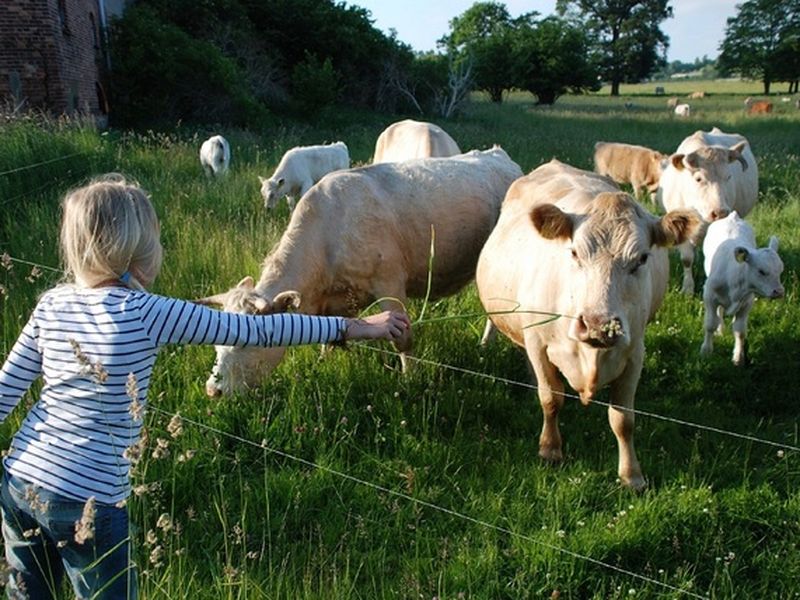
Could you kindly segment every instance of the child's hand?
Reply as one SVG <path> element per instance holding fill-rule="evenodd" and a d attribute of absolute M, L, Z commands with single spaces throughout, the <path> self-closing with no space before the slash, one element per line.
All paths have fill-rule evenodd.
<path fill-rule="evenodd" d="M 384 339 L 392 341 L 398 340 L 405 336 L 410 329 L 411 324 L 408 317 L 404 312 L 392 311 L 385 312 L 359 319 L 346 319 L 345 323 L 344 340 L 369 339 Z"/>

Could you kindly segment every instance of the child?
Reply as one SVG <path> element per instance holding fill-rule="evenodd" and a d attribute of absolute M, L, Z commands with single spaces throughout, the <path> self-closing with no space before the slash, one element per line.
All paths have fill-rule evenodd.
<path fill-rule="evenodd" d="M 0 495 L 3 534 L 10 573 L 6 590 L 9 597 L 39 600 L 55 597 L 65 570 L 78 598 L 136 598 L 137 590 L 135 567 L 131 564 L 128 516 L 123 504 L 130 492 L 128 449 L 137 444 L 142 426 L 141 413 L 158 349 L 168 343 L 279 346 L 288 345 L 283 332 L 303 332 L 290 341 L 295 344 L 324 343 L 349 339 L 398 339 L 410 325 L 406 315 L 390 311 L 362 319 L 286 314 L 259 316 L 225 313 L 176 299 L 152 295 L 144 290 L 154 282 L 162 262 L 158 219 L 147 195 L 118 176 L 107 176 L 67 195 L 64 202 L 60 244 L 68 282 L 43 294 L 0 372 L 0 419 L 5 419 L 39 374 L 45 377 L 40 399 L 29 411 L 6 456 Z"/>

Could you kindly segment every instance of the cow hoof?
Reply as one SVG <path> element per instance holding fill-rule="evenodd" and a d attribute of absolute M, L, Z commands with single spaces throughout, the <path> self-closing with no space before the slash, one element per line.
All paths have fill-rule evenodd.
<path fill-rule="evenodd" d="M 552 448 L 540 447 L 539 452 L 539 456 L 545 461 L 549 463 L 555 464 L 559 463 L 563 461 L 563 454 L 561 448 Z"/>
<path fill-rule="evenodd" d="M 632 490 L 636 492 L 641 492 L 645 490 L 647 486 L 646 480 L 640 475 L 635 476 L 627 478 L 621 478 L 624 485 Z"/>
<path fill-rule="evenodd" d="M 705 357 L 705 356 L 709 356 L 712 352 L 713 350 L 713 346 L 709 344 L 702 344 L 700 351 L 700 354 Z"/>

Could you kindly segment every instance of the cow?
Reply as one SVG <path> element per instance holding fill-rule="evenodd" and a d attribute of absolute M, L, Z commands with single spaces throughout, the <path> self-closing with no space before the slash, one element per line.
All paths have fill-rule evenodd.
<path fill-rule="evenodd" d="M 698 131 L 683 140 L 675 153 L 671 155 L 660 180 L 656 198 L 657 203 L 664 211 L 679 208 L 695 208 L 705 222 L 709 223 L 726 216 L 734 209 L 743 217 L 751 211 L 758 197 L 758 169 L 754 155 L 746 138 L 740 135 L 726 133 L 715 127 L 710 132 Z M 690 295 L 694 293 L 692 270 L 694 259 L 694 247 L 690 244 L 684 244 L 678 247 L 683 265 L 682 292 Z"/>
<path fill-rule="evenodd" d="M 702 223 L 694 210 L 675 210 L 658 219 L 606 178 L 553 160 L 518 180 L 508 190 L 497 225 L 484 246 L 477 265 L 476 282 L 480 300 L 497 329 L 525 351 L 535 374 L 544 421 L 539 441 L 539 456 L 551 462 L 564 458 L 557 420 L 565 395 L 559 371 L 587 406 L 602 387 L 611 386 L 609 421 L 619 445 L 619 480 L 636 490 L 646 486 L 633 446 L 634 398 L 643 363 L 645 324 L 654 317 L 667 290 L 668 262 L 665 247 L 689 240 Z"/>
<path fill-rule="evenodd" d="M 709 355 L 713 350 L 713 337 L 716 332 L 722 334 L 725 315 L 733 316 L 732 327 L 734 335 L 733 363 L 738 366 L 745 364 L 747 358 L 745 341 L 749 314 L 756 295 L 772 299 L 783 298 L 785 290 L 780 280 L 784 265 L 777 252 L 779 243 L 776 236 L 771 237 L 766 248 L 758 249 L 752 227 L 738 215 L 735 210 L 726 217 L 714 222 L 709 226 L 703 243 L 704 265 L 707 278 L 703 291 L 705 336 L 701 348 L 701 355 Z"/>
<path fill-rule="evenodd" d="M 773 109 L 773 103 L 766 101 L 753 101 L 749 106 L 747 110 L 749 114 L 765 114 L 772 113 Z"/>
<path fill-rule="evenodd" d="M 348 169 L 350 165 L 350 159 L 348 149 L 344 142 L 340 141 L 332 144 L 295 147 L 287 151 L 282 158 L 273 174 L 270 178 L 259 177 L 261 184 L 261 194 L 265 203 L 265 208 L 270 209 L 274 208 L 279 199 L 286 196 L 289 209 L 293 212 L 297 197 L 302 197 L 310 188 L 327 174 L 337 170 Z"/>
<path fill-rule="evenodd" d="M 461 153 L 458 145 L 446 132 L 435 124 L 408 119 L 391 124 L 380 134 L 377 140 L 372 164 L 403 161 L 411 159 L 431 157 L 447 157 L 457 155 Z"/>
<path fill-rule="evenodd" d="M 496 221 L 506 190 L 523 172 L 499 146 L 485 151 L 475 151 L 449 158 L 431 158 L 367 166 L 329 174 L 301 198 L 280 241 L 266 259 L 257 285 L 249 276 L 228 292 L 199 300 L 200 303 L 221 305 L 226 311 L 268 313 L 299 307 L 304 313 L 326 315 L 353 315 L 377 301 L 381 306 L 404 309 L 407 297 L 428 297 L 432 299 L 456 293 L 473 278 L 478 255 Z M 280 362 L 285 349 L 230 348 L 220 346 L 206 390 L 212 397 L 257 384 Z M 411 333 L 395 345 L 401 353 L 411 350 Z"/>
<path fill-rule="evenodd" d="M 641 189 L 647 189 L 652 195 L 656 193 L 663 166 L 662 162 L 669 157 L 659 152 L 642 146 L 620 143 L 604 142 L 596 142 L 594 157 L 595 172 L 609 177 L 619 183 L 629 183 L 633 186 L 634 195 L 639 196 Z"/>
<path fill-rule="evenodd" d="M 656 86 L 655 89 L 655 94 L 658 95 L 664 95 L 665 93 L 665 88 L 662 86 Z"/>
<path fill-rule="evenodd" d="M 200 163 L 207 177 L 218 176 L 224 175 L 229 170 L 230 156 L 230 146 L 226 139 L 220 135 L 214 135 L 202 143 L 199 153 Z"/>
<path fill-rule="evenodd" d="M 686 118 L 690 117 L 691 113 L 691 108 L 689 104 L 679 104 L 675 106 L 674 113 L 677 117 Z"/>
<path fill-rule="evenodd" d="M 674 111 L 674 110 L 678 105 L 680 102 L 679 98 L 676 96 L 672 96 L 674 97 L 670 97 L 667 101 L 667 108 Z"/>
<path fill-rule="evenodd" d="M 696 91 L 687 95 L 687 98 L 692 99 L 704 99 L 706 95 L 704 91 Z"/>

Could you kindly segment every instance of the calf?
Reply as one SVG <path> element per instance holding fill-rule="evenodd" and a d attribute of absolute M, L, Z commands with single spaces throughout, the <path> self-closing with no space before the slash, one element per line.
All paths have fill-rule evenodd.
<path fill-rule="evenodd" d="M 596 142 L 594 156 L 595 172 L 609 177 L 619 183 L 630 183 L 637 198 L 643 187 L 654 195 L 658 188 L 659 181 L 663 168 L 662 163 L 668 156 L 646 147 L 622 143 Z"/>
<path fill-rule="evenodd" d="M 261 193 L 267 209 L 274 208 L 279 199 L 286 196 L 290 211 L 294 209 L 295 203 L 295 198 L 303 196 L 310 188 L 327 174 L 331 172 L 350 168 L 350 159 L 348 149 L 345 143 L 340 141 L 332 144 L 297 147 L 291 149 L 284 154 L 273 175 L 269 179 L 260 177 L 261 187 Z"/>
<path fill-rule="evenodd" d="M 611 388 L 608 418 L 619 448 L 619 477 L 623 483 L 638 490 L 646 485 L 633 446 L 634 398 L 644 359 L 644 333 L 646 323 L 653 318 L 667 290 L 668 262 L 665 247 L 688 240 L 702 223 L 694 211 L 675 210 L 658 219 L 604 177 L 553 160 L 514 182 L 507 192 L 498 222 L 480 254 L 476 275 L 479 298 L 498 330 L 524 349 L 535 374 L 545 420 L 539 440 L 539 456 L 555 462 L 562 459 L 562 443 L 557 420 L 564 401 L 564 386 L 559 371 L 587 405 L 605 385 Z"/>
<path fill-rule="evenodd" d="M 673 110 L 677 107 L 680 102 L 678 97 L 677 96 L 673 96 L 667 100 L 667 108 Z"/>
<path fill-rule="evenodd" d="M 230 160 L 230 148 L 226 139 L 220 135 L 215 135 L 204 141 L 201 146 L 199 154 L 201 165 L 207 177 L 216 176 L 220 176 L 224 174 L 228 171 Z"/>
<path fill-rule="evenodd" d="M 691 108 L 689 104 L 677 104 L 674 110 L 674 114 L 679 117 L 686 118 L 690 117 L 691 113 Z"/>
<path fill-rule="evenodd" d="M 773 103 L 766 101 L 754 101 L 749 105 L 748 110 L 748 114 L 767 114 L 773 112 Z"/>
<path fill-rule="evenodd" d="M 707 276 L 703 296 L 705 315 L 704 321 L 705 335 L 700 354 L 707 355 L 713 351 L 713 336 L 715 332 L 722 333 L 724 315 L 733 316 L 732 326 L 734 337 L 733 363 L 739 367 L 746 362 L 746 349 L 745 342 L 748 316 L 756 295 L 773 299 L 784 297 L 784 289 L 779 281 L 784 267 L 778 253 L 778 238 L 772 235 L 766 248 L 757 248 L 753 228 L 734 211 L 725 218 L 714 222 L 708 228 L 703 246 L 705 271 Z"/>

